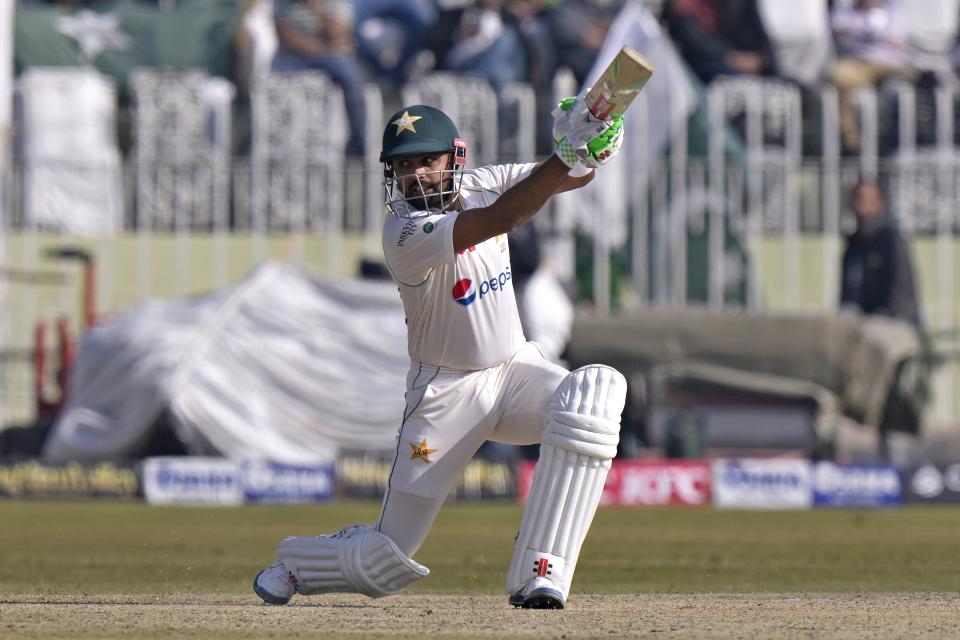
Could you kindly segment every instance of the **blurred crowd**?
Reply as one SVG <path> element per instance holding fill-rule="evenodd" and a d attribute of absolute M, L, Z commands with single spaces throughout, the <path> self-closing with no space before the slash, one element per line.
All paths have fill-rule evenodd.
<path fill-rule="evenodd" d="M 419 74 L 434 69 L 474 75 L 485 79 L 499 95 L 511 82 L 526 82 L 533 86 L 542 109 L 549 110 L 554 76 L 561 67 L 568 69 L 582 86 L 613 21 L 625 2 L 617 0 L 276 0 L 274 12 L 279 47 L 272 67 L 279 70 L 318 68 L 327 72 L 343 87 L 354 124 L 351 149 L 362 150 L 362 82 L 375 80 L 388 95 Z M 906 17 L 893 0 L 822 0 L 827 42 L 818 42 L 815 33 L 808 34 L 810 51 L 798 62 L 778 59 L 778 47 L 766 25 L 777 20 L 764 12 L 784 11 L 787 3 L 756 0 L 652 0 L 644 4 L 659 18 L 693 73 L 705 84 L 727 75 L 778 76 L 811 87 L 828 81 L 838 89 L 844 149 L 853 153 L 859 148 L 859 133 L 854 101 L 855 91 L 895 77 L 917 82 L 953 72 L 950 51 L 941 51 L 942 60 L 923 59 L 923 66 L 914 65 L 908 50 Z"/>
<path fill-rule="evenodd" d="M 276 0 L 273 15 L 279 41 L 273 69 L 318 68 L 328 72 L 345 91 L 356 132 L 362 132 L 362 82 L 375 80 L 388 96 L 412 78 L 434 69 L 473 75 L 487 80 L 498 95 L 512 82 L 529 82 L 537 95 L 543 121 L 551 106 L 553 80 L 559 68 L 567 68 L 581 87 L 624 0 Z M 893 0 L 809 0 L 802 2 L 775 0 L 647 0 L 643 3 L 661 22 L 695 76 L 705 84 L 727 75 L 778 76 L 810 90 L 829 82 L 839 91 L 842 141 L 846 152 L 857 153 L 860 143 L 854 99 L 856 90 L 896 78 L 931 85 L 953 77 L 956 43 L 956 15 L 952 42 L 939 52 L 935 46 L 916 55 L 908 46 L 909 27 L 904 3 Z M 944 2 L 925 0 L 926 10 L 935 16 Z M 362 133 L 352 136 L 352 150 L 363 149 Z"/>
<path fill-rule="evenodd" d="M 353 122 L 350 149 L 355 152 L 362 150 L 363 83 L 375 81 L 388 98 L 396 97 L 402 85 L 426 72 L 436 70 L 466 74 L 486 80 L 499 97 L 512 82 L 530 83 L 542 104 L 549 106 L 554 76 L 561 66 L 570 69 L 578 83 L 582 83 L 602 45 L 608 28 L 624 3 L 615 0 L 275 0 L 273 16 L 278 36 L 278 49 L 271 68 L 275 70 L 314 68 L 327 72 L 343 88 Z"/>
<path fill-rule="evenodd" d="M 944 11 L 957 13 L 954 0 L 258 0 L 220 0 L 243 4 L 246 14 L 272 22 L 276 47 L 269 65 L 275 70 L 320 69 L 343 88 L 351 120 L 350 152 L 360 153 L 364 146 L 364 83 L 376 82 L 390 101 L 407 81 L 431 70 L 450 71 L 485 78 L 499 95 L 513 81 L 532 85 L 543 115 L 551 107 L 553 81 L 559 68 L 568 69 L 581 86 L 611 25 L 626 1 L 641 2 L 658 18 L 695 77 L 707 85 L 723 75 L 776 76 L 812 90 L 830 83 L 839 91 L 844 150 L 855 153 L 861 143 L 853 100 L 856 90 L 897 78 L 928 87 L 953 79 L 960 54 L 956 41 L 957 14 L 941 19 Z M 45 3 L 78 8 L 103 4 L 84 0 L 49 0 Z M 911 42 L 911 26 L 934 41 Z M 249 34 L 238 34 L 237 49 L 249 46 Z M 161 7 L 174 8 L 179 0 L 155 0 Z"/>

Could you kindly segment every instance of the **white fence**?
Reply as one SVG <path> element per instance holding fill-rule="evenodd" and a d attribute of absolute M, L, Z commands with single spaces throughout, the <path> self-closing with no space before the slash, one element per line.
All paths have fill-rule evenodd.
<path fill-rule="evenodd" d="M 594 302 L 602 310 L 619 298 L 629 304 L 743 306 L 759 311 L 815 311 L 836 307 L 842 232 L 849 228 L 848 189 L 861 173 L 876 174 L 889 186 L 891 212 L 912 240 L 927 320 L 935 334 L 956 339 L 959 316 L 957 247 L 958 214 L 957 88 L 946 84 L 922 91 L 904 82 L 861 93 L 858 102 L 863 143 L 857 155 L 841 154 L 837 96 L 831 88 L 805 95 L 794 85 L 732 78 L 712 85 L 699 120 L 671 132 L 667 149 L 647 149 L 649 113 L 658 107 L 641 96 L 628 116 L 628 140 L 621 159 L 627 181 L 616 186 L 620 211 L 609 224 L 622 226 L 623 246 L 593 242 Z M 230 159 L 232 87 L 195 74 L 144 74 L 133 76 L 132 146 L 122 173 L 125 208 L 119 233 L 106 225 L 102 233 L 72 229 L 68 217 L 58 226 L 26 209 L 24 165 L 4 176 L 8 217 L 2 221 L 4 274 L 12 275 L 3 282 L 2 351 L 23 355 L 31 349 L 34 323 L 63 315 L 78 318 L 79 275 L 74 266 L 48 261 L 46 249 L 63 244 L 81 244 L 94 254 L 98 265 L 95 300 L 101 312 L 114 312 L 154 297 L 186 295 L 225 285 L 268 256 L 284 255 L 331 274 L 354 275 L 359 257 L 378 258 L 382 214 L 382 170 L 377 154 L 386 108 L 374 87 L 368 93 L 368 153 L 365 160 L 344 157 L 347 123 L 338 91 L 321 76 L 267 77 L 251 90 L 250 153 Z M 500 99 L 479 82 L 437 75 L 405 89 L 404 100 L 433 102 L 452 113 L 471 147 L 470 163 L 535 160 L 534 96 L 527 86 L 514 86 Z M 573 238 L 596 211 L 563 211 L 555 205 L 538 218 L 559 271 L 573 277 Z M 0 391 L 0 424 L 28 418 L 32 393 L 28 364 L 22 358 Z M 960 421 L 954 368 L 939 373 L 935 417 L 942 421 Z M 51 271 L 67 274 L 71 286 L 37 284 Z M 610 295 L 611 273 L 623 269 L 628 287 Z"/>

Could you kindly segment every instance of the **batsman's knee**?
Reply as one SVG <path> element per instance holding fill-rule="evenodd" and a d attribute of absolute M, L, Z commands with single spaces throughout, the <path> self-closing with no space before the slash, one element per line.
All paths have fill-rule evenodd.
<path fill-rule="evenodd" d="M 547 425 L 544 432 L 543 443 L 590 457 L 610 460 L 615 456 L 619 440 L 620 418 L 625 404 L 627 385 L 624 376 L 614 369 L 604 365 L 587 365 L 569 373 L 560 384 L 548 405 Z"/>

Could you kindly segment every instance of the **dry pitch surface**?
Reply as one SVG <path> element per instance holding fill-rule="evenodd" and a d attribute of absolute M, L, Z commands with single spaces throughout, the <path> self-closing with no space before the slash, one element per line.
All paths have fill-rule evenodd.
<path fill-rule="evenodd" d="M 123 596 L 94 598 L 56 597 L 11 597 L 0 602 L 0 638 L 380 638 L 403 637 L 430 638 L 713 638 L 733 639 L 782 638 L 960 638 L 960 598 L 956 594 L 896 595 L 697 595 L 580 595 L 564 611 L 521 611 L 506 607 L 502 596 L 409 595 L 374 601 L 352 595 L 305 599 L 286 607 L 258 606 L 251 597 L 223 596 Z"/>
<path fill-rule="evenodd" d="M 571 600 L 564 611 L 521 611 L 510 608 L 501 590 L 521 509 L 516 504 L 446 506 L 416 558 L 431 568 L 432 574 L 401 595 L 378 600 L 349 595 L 299 598 L 287 607 L 263 606 L 249 588 L 253 575 L 272 560 L 274 544 L 285 535 L 308 535 L 335 530 L 345 523 L 374 520 L 378 503 L 337 503 L 321 506 L 220 509 L 149 507 L 140 503 L 70 503 L 0 501 L 0 638 L 412 638 L 747 638 L 960 638 L 960 508 L 879 511 L 737 512 L 710 510 L 600 510 L 581 556 Z"/>

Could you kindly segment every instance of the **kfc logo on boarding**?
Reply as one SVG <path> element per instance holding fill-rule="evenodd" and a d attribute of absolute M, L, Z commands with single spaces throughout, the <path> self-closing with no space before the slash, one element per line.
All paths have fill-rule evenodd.
<path fill-rule="evenodd" d="M 478 289 L 470 279 L 462 279 L 455 284 L 452 291 L 452 296 L 455 301 L 463 306 L 469 306 L 478 296 Z M 509 266 L 507 266 L 504 271 L 492 278 L 482 281 L 479 286 L 479 298 L 481 299 L 492 291 L 496 292 L 504 289 L 506 285 L 512 278 L 512 274 Z"/>
<path fill-rule="evenodd" d="M 704 461 L 669 461 L 646 460 L 638 462 L 620 461 L 612 467 L 607 477 L 603 499 L 609 504 L 637 506 L 687 505 L 691 506 L 707 504 L 711 498 L 712 469 L 709 463 Z"/>

